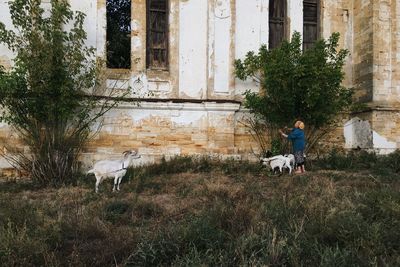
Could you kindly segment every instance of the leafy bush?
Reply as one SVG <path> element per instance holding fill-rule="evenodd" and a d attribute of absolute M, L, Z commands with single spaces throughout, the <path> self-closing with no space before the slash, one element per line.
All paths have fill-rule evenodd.
<path fill-rule="evenodd" d="M 235 61 L 235 73 L 238 78 L 244 80 L 251 78 L 259 82 L 261 88 L 259 94 L 248 90 L 245 94 L 245 105 L 255 115 L 257 119 L 262 120 L 269 130 L 271 141 L 276 141 L 276 128 L 287 126 L 292 126 L 296 119 L 301 119 L 305 121 L 309 148 L 333 125 L 338 114 L 350 107 L 352 100 L 352 90 L 341 86 L 344 78 L 344 72 L 342 71 L 348 51 L 343 49 L 338 49 L 339 34 L 335 33 L 327 40 L 318 40 L 313 47 L 303 52 L 300 34 L 295 32 L 290 41 L 285 41 L 277 48 L 270 50 L 264 45 L 260 47 L 258 54 L 252 51 L 247 54 L 244 60 L 239 59 Z"/>
<path fill-rule="evenodd" d="M 29 149 L 29 153 L 22 148 L 17 148 L 7 145 L 7 140 L 0 140 L 9 152 L 2 154 L 13 166 L 29 174 L 34 181 L 41 185 L 59 186 L 63 184 L 75 182 L 79 168 L 78 157 L 86 142 L 90 139 L 93 125 L 103 114 L 116 105 L 119 98 L 112 98 L 116 95 L 114 90 L 107 91 L 100 76 L 101 64 L 96 63 L 95 48 L 84 46 L 87 35 L 84 29 L 85 16 L 81 11 L 73 12 L 67 0 L 50 0 L 51 10 L 44 10 L 41 0 L 18 0 L 9 2 L 10 11 L 14 30 L 8 30 L 4 24 L 0 22 L 0 42 L 15 53 L 14 66 L 11 70 L 6 70 L 0 65 L 0 120 L 9 124 L 18 135 L 20 142 Z M 72 25 L 67 31 L 65 25 Z"/>

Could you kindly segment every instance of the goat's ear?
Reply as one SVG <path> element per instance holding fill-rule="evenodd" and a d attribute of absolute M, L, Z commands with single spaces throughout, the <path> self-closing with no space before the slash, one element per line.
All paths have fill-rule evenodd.
<path fill-rule="evenodd" d="M 131 152 L 129 151 L 124 151 L 122 154 L 125 156 L 129 153 Z"/>

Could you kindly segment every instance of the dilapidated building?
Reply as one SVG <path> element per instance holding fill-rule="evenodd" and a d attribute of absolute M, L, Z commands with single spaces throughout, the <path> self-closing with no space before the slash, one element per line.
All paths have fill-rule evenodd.
<path fill-rule="evenodd" d="M 236 79 L 233 72 L 233 63 L 235 59 L 244 57 L 249 50 L 257 50 L 263 44 L 274 47 L 297 31 L 302 34 L 304 49 L 320 37 L 328 38 L 333 31 L 341 34 L 341 47 L 349 50 L 351 54 L 345 67 L 346 77 L 343 85 L 356 88 L 356 99 L 366 104 L 366 109 L 352 115 L 332 139 L 339 147 L 376 149 L 382 152 L 389 152 L 400 146 L 400 4 L 399 0 L 118 0 L 70 0 L 72 9 L 82 11 L 87 14 L 85 25 L 88 35 L 87 45 L 95 47 L 99 58 L 106 60 L 109 73 L 108 84 L 114 84 L 140 95 L 142 99 L 139 106 L 126 102 L 106 115 L 104 126 L 98 136 L 88 147 L 83 160 L 89 162 L 114 154 L 120 154 L 123 150 L 135 147 L 148 161 L 163 156 L 198 154 L 211 154 L 244 158 L 251 158 L 258 147 L 241 121 L 247 113 L 241 106 L 243 92 L 248 89 L 257 90 L 257 85 L 251 81 L 244 82 Z M 12 53 L 0 45 L 0 64 L 8 67 L 12 66 Z M 0 1 L 0 19 L 7 24 L 11 24 L 7 1 Z M 12 133 L 7 125 L 0 123 L 0 137 L 12 140 Z M 2 167 L 7 166 L 5 162 L 0 162 Z"/>

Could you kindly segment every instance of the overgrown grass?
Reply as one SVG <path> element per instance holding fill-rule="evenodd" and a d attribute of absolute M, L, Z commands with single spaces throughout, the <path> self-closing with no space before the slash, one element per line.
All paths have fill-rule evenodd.
<path fill-rule="evenodd" d="M 399 157 L 395 154 L 385 157 L 363 154 L 346 155 L 332 154 L 328 157 L 312 163 L 307 174 L 299 176 L 272 176 L 257 164 L 231 161 L 212 161 L 206 158 L 178 158 L 155 165 L 131 170 L 123 182 L 120 193 L 111 193 L 111 181 L 102 183 L 102 190 L 100 194 L 93 193 L 93 180 L 89 177 L 79 182 L 79 186 L 56 189 L 37 189 L 19 181 L 0 183 L 0 262 L 4 266 L 228 266 L 400 266 L 400 176 L 395 164 L 389 165 Z M 390 167 L 379 167 L 384 161 Z"/>
<path fill-rule="evenodd" d="M 333 149 L 330 153 L 320 158 L 314 162 L 316 166 L 323 169 L 344 170 L 369 170 L 373 171 L 389 173 L 389 172 L 396 173 L 400 173 L 400 151 L 398 150 L 388 155 L 378 155 L 372 152 L 360 151 L 352 151 L 346 154 L 340 153 Z"/>

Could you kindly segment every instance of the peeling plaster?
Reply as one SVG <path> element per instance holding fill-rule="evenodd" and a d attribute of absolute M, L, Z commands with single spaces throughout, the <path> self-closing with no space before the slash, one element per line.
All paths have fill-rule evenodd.
<path fill-rule="evenodd" d="M 214 89 L 213 87 L 215 93 L 229 93 L 230 71 L 231 62 L 230 59 L 230 43 L 232 39 L 231 32 L 231 11 L 230 0 L 217 0 L 215 6 L 215 8 L 213 13 L 214 19 L 212 20 L 214 24 L 214 28 L 212 32 L 213 36 L 209 36 L 209 39 L 213 40 L 213 48 L 214 46 L 213 56 L 214 74 Z"/>
<path fill-rule="evenodd" d="M 378 134 L 377 132 L 373 131 L 373 142 L 374 148 L 379 150 L 379 154 L 388 154 L 393 152 L 396 150 L 397 146 L 395 142 L 392 142 L 388 141 L 388 139 Z"/>
<path fill-rule="evenodd" d="M 372 132 L 370 124 L 368 121 L 364 121 L 357 117 L 353 118 L 344 125 L 345 148 L 358 148 L 367 149 L 372 148 L 373 145 Z"/>
<path fill-rule="evenodd" d="M 345 148 L 351 149 L 354 148 L 368 149 L 372 149 L 376 150 L 380 154 L 385 154 L 390 153 L 396 150 L 397 146 L 396 142 L 392 142 L 372 129 L 369 121 L 365 121 L 357 117 L 355 117 L 348 121 L 344 126 Z"/>
<path fill-rule="evenodd" d="M 207 89 L 207 35 L 208 5 L 207 1 L 181 1 L 179 7 L 179 93 L 180 97 L 187 96 L 191 98 L 198 98 L 205 95 L 200 93 Z M 196 20 L 196 24 L 192 22 Z"/>

